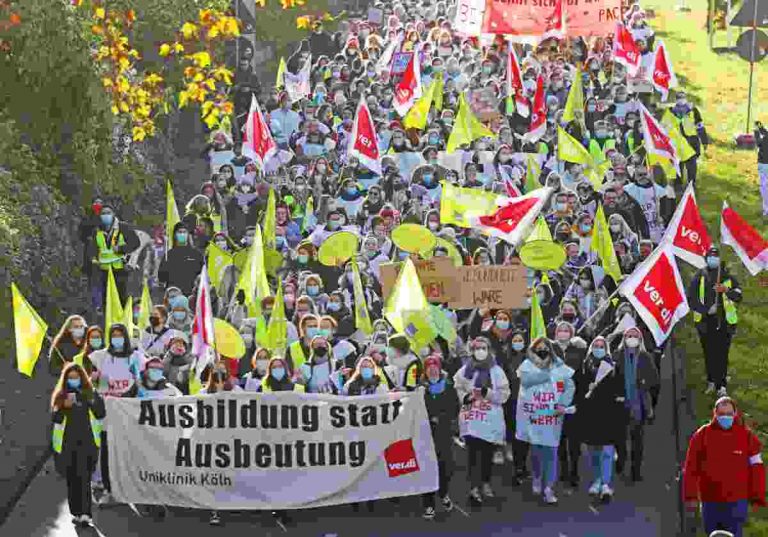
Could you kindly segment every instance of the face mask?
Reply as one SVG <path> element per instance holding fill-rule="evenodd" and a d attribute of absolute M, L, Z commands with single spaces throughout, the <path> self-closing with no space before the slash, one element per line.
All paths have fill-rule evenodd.
<path fill-rule="evenodd" d="M 171 348 L 171 353 L 176 356 L 183 356 L 186 352 L 186 350 L 184 346 L 180 346 L 176 345 Z"/>
<path fill-rule="evenodd" d="M 313 338 L 319 334 L 319 328 L 317 327 L 310 327 L 306 328 L 306 334 L 309 339 Z"/>
<path fill-rule="evenodd" d="M 330 230 L 336 230 L 340 228 L 342 223 L 338 220 L 329 220 L 328 222 L 328 226 Z"/>
<path fill-rule="evenodd" d="M 318 334 L 316 335 L 324 337 L 327 339 L 331 338 L 332 334 L 330 329 L 318 329 Z"/>
<path fill-rule="evenodd" d="M 564 320 L 571 321 L 576 318 L 576 314 L 571 312 L 565 312 L 561 315 Z"/>
<path fill-rule="evenodd" d="M 297 257 L 298 262 L 301 264 L 307 264 L 309 259 L 309 256 L 305 254 L 299 254 Z"/>
<path fill-rule="evenodd" d="M 599 138 L 603 138 L 607 137 L 607 132 L 604 130 L 597 130 L 596 133 L 596 137 Z"/>
<path fill-rule="evenodd" d="M 177 233 L 175 237 L 176 238 L 176 242 L 180 245 L 186 245 L 187 241 L 187 234 L 185 233 Z"/>
<path fill-rule="evenodd" d="M 557 341 L 564 342 L 569 340 L 571 336 L 570 332 L 566 331 L 560 331 L 556 333 L 556 337 Z"/>
<path fill-rule="evenodd" d="M 226 241 L 216 241 L 215 244 L 218 247 L 223 250 L 226 250 L 227 246 L 227 245 Z M 186 243 L 186 239 L 185 237 L 185 241 Z"/>
<path fill-rule="evenodd" d="M 325 357 L 328 353 L 328 348 L 324 346 L 322 346 L 314 349 L 314 354 L 317 356 L 321 357 Z"/>
<path fill-rule="evenodd" d="M 365 368 L 361 368 L 360 373 L 361 371 L 361 377 L 365 380 L 367 381 L 372 379 L 374 375 L 374 371 L 371 367 L 367 367 Z"/>
<path fill-rule="evenodd" d="M 67 385 L 69 389 L 74 390 L 79 390 L 81 386 L 81 380 L 80 378 L 72 379 L 68 378 L 67 381 Z"/>
<path fill-rule="evenodd" d="M 639 339 L 635 337 L 629 337 L 631 338 L 626 338 L 625 342 L 627 347 L 630 348 L 635 348 L 639 347 L 640 343 Z"/>
<path fill-rule="evenodd" d="M 547 348 L 543 348 L 534 351 L 534 354 L 539 357 L 539 359 L 543 360 L 547 360 L 549 357 L 549 351 Z"/>
<path fill-rule="evenodd" d="M 258 373 L 262 375 L 265 374 L 268 366 L 268 360 L 263 359 L 259 359 L 255 361 L 255 369 Z"/>
<path fill-rule="evenodd" d="M 720 415 L 715 418 L 722 429 L 728 430 L 732 427 L 734 420 L 734 416 L 728 415 Z"/>
<path fill-rule="evenodd" d="M 605 357 L 606 355 L 606 350 L 607 349 L 598 347 L 599 348 L 593 348 L 593 356 L 596 358 L 601 359 Z"/>
<path fill-rule="evenodd" d="M 481 361 L 481 362 L 486 360 L 488 356 L 488 351 L 485 349 L 479 349 L 474 351 L 474 356 L 477 361 Z"/>
<path fill-rule="evenodd" d="M 584 279 L 580 280 L 580 286 L 584 289 L 589 289 L 591 286 L 591 281 L 588 279 Z"/>
<path fill-rule="evenodd" d="M 156 368 L 152 368 L 147 370 L 147 374 L 148 378 L 151 382 L 159 382 L 163 377 L 163 370 Z"/>
<path fill-rule="evenodd" d="M 73 338 L 78 339 L 82 339 L 85 333 L 85 328 L 81 327 L 79 328 L 74 328 L 71 330 L 71 334 Z"/>
<path fill-rule="evenodd" d="M 281 381 L 285 376 L 285 369 L 283 368 L 273 368 L 271 372 L 271 375 L 273 379 L 277 381 Z"/>
<path fill-rule="evenodd" d="M 327 306 L 328 311 L 336 312 L 340 311 L 341 307 L 341 304 L 337 302 L 329 302 Z"/>
<path fill-rule="evenodd" d="M 498 329 L 502 330 L 506 330 L 509 329 L 510 323 L 508 320 L 497 320 L 495 321 L 495 325 Z"/>
<path fill-rule="evenodd" d="M 244 343 L 247 348 L 251 347 L 251 346 L 253 342 L 253 336 L 249 334 L 241 334 Z"/>
<path fill-rule="evenodd" d="M 307 293 L 311 296 L 317 296 L 319 293 L 319 287 L 317 286 L 308 286 L 307 289 Z"/>
<path fill-rule="evenodd" d="M 492 67 L 490 66 L 483 66 L 482 71 L 484 75 L 490 75 L 492 72 Z"/>
<path fill-rule="evenodd" d="M 720 259 L 719 257 L 711 256 L 707 256 L 706 259 L 707 265 L 710 269 L 714 269 L 720 266 Z"/>
<path fill-rule="evenodd" d="M 621 225 L 619 224 L 611 224 L 610 227 L 611 232 L 615 233 L 619 233 L 621 230 Z"/>
<path fill-rule="evenodd" d="M 90 347 L 97 350 L 102 348 L 103 344 L 103 340 L 100 338 L 92 338 L 90 341 Z"/>
<path fill-rule="evenodd" d="M 104 227 L 110 227 L 112 224 L 114 219 L 113 215 L 109 214 L 103 214 L 101 215 L 100 216 L 100 220 Z"/>
<path fill-rule="evenodd" d="M 114 349 L 119 350 L 123 350 L 125 342 L 125 339 L 122 337 L 113 337 L 111 341 L 111 345 Z"/>
<path fill-rule="evenodd" d="M 434 136 L 430 136 L 428 139 L 428 144 L 431 145 L 437 145 L 439 142 L 439 138 L 438 138 Z"/>
<path fill-rule="evenodd" d="M 186 312 L 182 311 L 174 311 L 172 314 L 174 319 L 177 321 L 181 321 L 185 320 L 187 315 Z"/>
<path fill-rule="evenodd" d="M 437 230 L 439 226 L 439 222 L 431 221 L 429 221 L 428 224 L 428 228 L 433 231 Z"/>
<path fill-rule="evenodd" d="M 588 106 L 587 107 L 587 111 L 591 113 L 594 113 L 596 111 L 596 107 L 592 105 Z"/>
<path fill-rule="evenodd" d="M 512 345 L 512 349 L 517 352 L 519 352 L 523 350 L 524 346 L 524 342 L 514 342 L 513 340 Z"/>

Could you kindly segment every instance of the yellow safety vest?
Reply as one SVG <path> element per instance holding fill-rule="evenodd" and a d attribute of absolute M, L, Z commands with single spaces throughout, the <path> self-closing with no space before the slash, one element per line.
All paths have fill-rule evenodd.
<path fill-rule="evenodd" d="M 269 388 L 266 382 L 267 377 L 265 376 L 261 384 L 263 394 L 264 393 L 271 393 L 274 391 L 270 388 Z M 294 383 L 293 388 L 293 392 L 298 392 L 305 393 L 305 387 L 300 384 Z"/>
<path fill-rule="evenodd" d="M 692 109 L 681 118 L 678 117 L 674 114 L 670 114 L 684 135 L 690 137 L 698 135 L 697 127 L 695 122 L 693 109 Z"/>
<path fill-rule="evenodd" d="M 612 149 L 615 149 L 615 140 L 611 138 L 606 140 L 603 148 L 601 148 L 599 142 L 595 139 L 590 139 L 589 144 L 589 152 L 592 158 L 596 163 L 600 163 L 606 160 L 605 152 Z"/>
<path fill-rule="evenodd" d="M 293 363 L 293 367 L 295 371 L 299 369 L 306 361 L 306 357 L 301 344 L 300 340 L 292 343 L 289 347 L 291 354 L 291 358 Z"/>
<path fill-rule="evenodd" d="M 210 217 L 213 223 L 214 232 L 217 233 L 223 232 L 222 225 L 222 215 L 217 213 L 211 213 Z"/>
<path fill-rule="evenodd" d="M 734 302 L 723 292 L 722 297 L 724 310 L 727 324 L 732 325 L 737 324 L 738 320 L 737 308 Z M 704 303 L 705 295 L 705 277 L 702 275 L 700 279 L 699 288 L 699 299 L 702 304 Z M 698 324 L 703 318 L 702 314 L 694 311 L 694 321 Z M 722 283 L 726 288 L 731 289 L 732 283 L 729 278 Z"/>
<path fill-rule="evenodd" d="M 52 448 L 55 453 L 60 454 L 63 448 L 65 430 L 67 422 L 67 418 L 66 415 L 61 423 L 56 423 L 53 425 L 52 436 Z M 94 443 L 97 449 L 101 447 L 101 435 L 103 428 L 102 420 L 97 419 L 92 410 L 89 410 L 89 417 Z"/>
<path fill-rule="evenodd" d="M 96 234 L 96 244 L 98 251 L 98 256 L 96 260 L 101 270 L 108 271 L 110 266 L 115 270 L 123 269 L 123 256 L 114 252 L 116 246 L 125 246 L 125 241 L 122 233 L 118 231 L 113 235 L 108 246 L 107 243 L 106 234 L 100 229 Z"/>

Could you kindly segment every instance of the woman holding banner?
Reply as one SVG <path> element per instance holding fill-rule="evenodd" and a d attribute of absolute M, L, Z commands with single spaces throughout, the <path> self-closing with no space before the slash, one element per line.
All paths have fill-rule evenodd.
<path fill-rule="evenodd" d="M 495 495 L 491 486 L 492 457 L 497 446 L 503 445 L 505 436 L 505 425 L 503 405 L 510 396 L 509 383 L 503 370 L 497 363 L 491 352 L 490 342 L 485 337 L 477 337 L 470 344 L 471 358 L 455 375 L 453 380 L 462 406 L 459 415 L 460 433 L 466 444 L 468 455 L 468 466 L 471 486 L 470 501 L 477 505 L 481 505 L 484 498 L 493 498 Z"/>

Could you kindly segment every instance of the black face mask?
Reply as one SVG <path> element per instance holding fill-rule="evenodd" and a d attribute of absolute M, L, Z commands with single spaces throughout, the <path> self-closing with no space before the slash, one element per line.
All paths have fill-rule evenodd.
<path fill-rule="evenodd" d="M 549 357 L 549 350 L 546 348 L 542 348 L 544 349 L 539 349 L 534 351 L 534 355 L 535 353 L 540 359 L 545 360 Z"/>
<path fill-rule="evenodd" d="M 319 347 L 314 349 L 314 354 L 319 357 L 323 357 L 327 355 L 328 351 L 328 347 Z"/>

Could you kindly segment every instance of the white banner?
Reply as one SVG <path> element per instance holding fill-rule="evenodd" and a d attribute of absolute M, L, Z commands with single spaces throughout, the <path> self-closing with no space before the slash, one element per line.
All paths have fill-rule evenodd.
<path fill-rule="evenodd" d="M 485 10 L 485 0 L 458 0 L 454 22 L 454 29 L 460 34 L 468 36 L 477 36 L 481 35 L 484 14 Z"/>
<path fill-rule="evenodd" d="M 250 510 L 308 508 L 432 492 L 438 488 L 437 465 L 423 393 L 418 392 L 352 397 L 287 392 L 262 394 L 235 393 L 146 400 L 111 398 L 107 399 L 107 429 L 112 493 L 124 503 L 157 504 L 201 509 Z"/>

